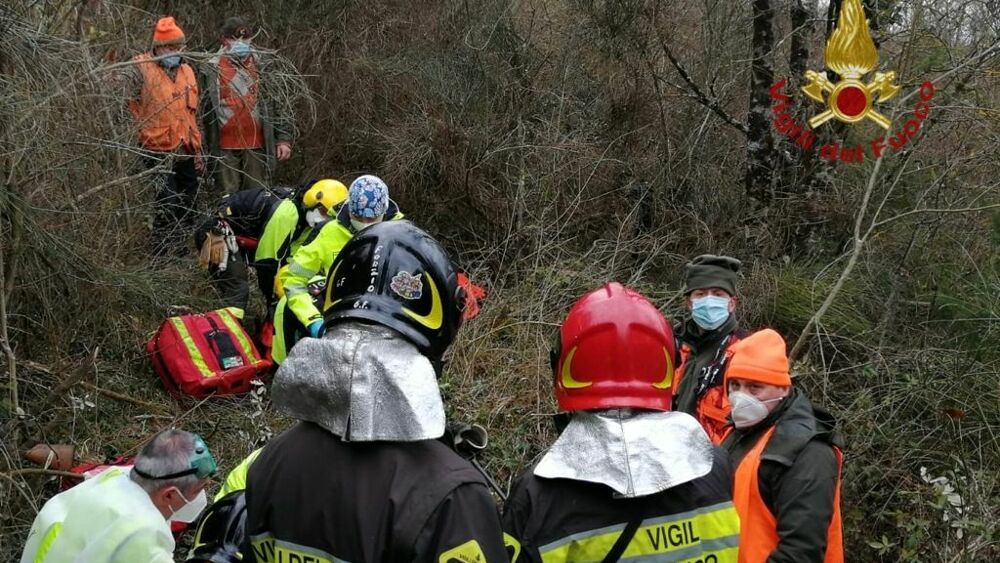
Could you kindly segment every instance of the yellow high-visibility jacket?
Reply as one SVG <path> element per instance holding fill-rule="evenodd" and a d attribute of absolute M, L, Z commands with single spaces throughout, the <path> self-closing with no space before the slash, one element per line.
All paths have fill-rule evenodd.
<path fill-rule="evenodd" d="M 314 304 L 308 290 L 308 283 L 315 275 L 328 272 L 337 255 L 355 234 L 350 222 L 348 207 L 343 205 L 336 219 L 323 224 L 317 236 L 311 241 L 299 248 L 289 262 L 288 269 L 281 273 L 281 282 L 283 286 L 288 307 L 304 327 L 311 323 L 322 318 L 322 313 Z M 390 201 L 385 217 L 389 220 L 398 220 L 403 218 L 394 202 Z"/>
<path fill-rule="evenodd" d="M 112 467 L 74 487 L 55 496 L 46 503 L 33 522 L 20 563 L 56 563 L 76 561 L 88 561 L 114 563 L 150 562 L 155 563 L 173 563 L 174 539 L 168 523 L 153 503 L 147 492 L 130 479 L 128 467 Z"/>

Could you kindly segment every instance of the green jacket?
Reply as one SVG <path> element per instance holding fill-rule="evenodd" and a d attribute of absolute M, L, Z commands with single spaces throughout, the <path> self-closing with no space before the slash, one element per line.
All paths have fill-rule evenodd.
<path fill-rule="evenodd" d="M 218 108 L 222 105 L 219 86 L 219 65 L 221 57 L 226 56 L 223 47 L 215 56 L 199 68 L 198 78 L 201 95 L 199 112 L 201 116 L 203 131 L 203 145 L 210 156 L 221 157 L 220 138 L 220 127 L 218 117 Z M 258 97 L 258 109 L 260 122 L 263 130 L 267 168 L 269 172 L 273 172 L 276 166 L 276 146 L 279 141 L 291 142 L 294 128 L 292 120 L 287 111 L 276 110 L 267 100 L 266 88 L 261 88 L 261 93 Z M 254 59 L 261 75 L 267 72 L 266 61 L 255 57 Z"/>
<path fill-rule="evenodd" d="M 355 231 L 351 225 L 347 205 L 342 205 L 336 219 L 323 224 L 315 238 L 297 250 L 290 261 L 288 269 L 281 274 L 281 280 L 289 308 L 304 327 L 315 321 L 322 319 L 322 312 L 316 307 L 308 290 L 308 283 L 316 274 L 328 272 L 336 257 L 341 250 L 354 235 Z M 403 218 L 394 202 L 390 202 L 386 215 L 390 220 L 398 220 Z"/>

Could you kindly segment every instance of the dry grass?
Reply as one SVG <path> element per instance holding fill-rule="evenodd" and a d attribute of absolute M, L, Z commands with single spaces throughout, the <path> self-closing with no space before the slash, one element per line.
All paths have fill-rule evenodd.
<path fill-rule="evenodd" d="M 452 418 L 478 421 L 492 431 L 486 466 L 505 482 L 554 439 L 548 345 L 559 321 L 576 296 L 610 279 L 642 289 L 674 319 L 681 315 L 680 274 L 687 257 L 704 252 L 729 253 L 744 259 L 742 322 L 749 327 L 774 326 L 791 338 L 797 336 L 841 272 L 871 164 L 833 167 L 831 182 L 810 195 L 795 191 L 801 168 L 775 171 L 775 199 L 767 208 L 746 197 L 742 183 L 746 138 L 698 101 L 661 50 L 664 38 L 695 84 L 714 94 L 720 107 L 739 118 L 747 102 L 747 11 L 724 2 L 489 2 L 347 3 L 290 9 L 283 3 L 175 3 L 197 53 L 211 52 L 217 25 L 230 9 L 267 24 L 259 43 L 280 47 L 275 92 L 297 110 L 301 138 L 279 181 L 375 171 L 386 178 L 405 213 L 442 239 L 490 294 L 482 315 L 464 328 L 442 381 Z M 88 2 L 82 43 L 73 3 L 53 1 L 18 14 L 0 7 L 0 172 L 0 243 L 7 327 L 23 416 L 15 417 L 9 376 L 4 378 L 0 495 L 0 561 L 15 560 L 37 507 L 57 489 L 52 479 L 22 472 L 21 450 L 36 439 L 73 443 L 85 459 L 132 453 L 150 433 L 176 424 L 204 434 L 226 468 L 290 422 L 271 413 L 265 390 L 251 396 L 176 403 L 161 390 L 142 352 L 143 343 L 173 305 L 205 310 L 217 302 L 193 259 L 150 262 L 146 221 L 153 196 L 136 160 L 120 91 L 106 71 L 144 41 L 153 17 L 128 3 Z M 998 310 L 1000 221 L 988 213 L 919 215 L 889 224 L 875 232 L 797 369 L 810 395 L 842 417 L 848 438 L 843 500 L 848 543 L 858 561 L 987 561 L 998 557 L 996 517 L 1000 499 Z M 988 111 L 998 94 L 992 59 L 954 74 L 936 99 L 933 124 L 909 154 L 887 159 L 873 194 L 885 217 L 922 207 L 949 208 L 996 204 L 997 123 Z M 945 43 L 921 51 L 942 61 L 960 61 L 974 46 Z M 935 477 L 947 474 L 963 500 L 959 514 L 938 485 L 920 476 L 922 466 Z M 947 37 L 951 4 L 927 15 L 927 32 Z M 884 46 L 886 56 L 905 56 L 910 30 L 904 29 Z M 913 64 L 907 86 L 948 69 Z"/>

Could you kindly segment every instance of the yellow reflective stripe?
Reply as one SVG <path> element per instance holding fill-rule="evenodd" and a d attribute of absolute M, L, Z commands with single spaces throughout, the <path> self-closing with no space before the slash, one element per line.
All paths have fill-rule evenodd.
<path fill-rule="evenodd" d="M 288 266 L 288 271 L 292 274 L 297 276 L 301 276 L 308 279 L 309 277 L 313 276 L 316 272 L 300 264 L 293 259 Z"/>
<path fill-rule="evenodd" d="M 213 372 L 206 363 L 202 355 L 198 349 L 182 320 L 178 317 L 173 317 L 169 319 L 174 326 L 185 345 L 189 355 L 196 366 L 204 377 L 211 377 Z"/>
<path fill-rule="evenodd" d="M 218 311 L 219 317 L 233 335 L 235 335 L 246 357 L 250 359 L 254 357 L 252 346 L 245 333 L 238 321 L 233 317 L 231 312 L 227 309 L 222 309 Z M 264 359 L 256 359 L 252 364 L 260 363 Z"/>
<path fill-rule="evenodd" d="M 343 560 L 321 550 L 307 546 L 300 545 L 275 538 L 268 533 L 251 536 L 251 546 L 256 561 L 263 563 L 288 563 L 298 561 L 312 563 L 348 563 Z"/>
<path fill-rule="evenodd" d="M 62 522 L 56 522 L 48 529 L 40 542 L 32 563 L 42 563 L 60 532 L 62 527 Z"/>
<path fill-rule="evenodd" d="M 739 517 L 730 501 L 686 512 L 643 521 L 621 556 L 622 560 L 639 561 L 646 559 L 660 561 L 702 561 L 716 563 L 736 563 L 739 538 Z M 625 523 L 573 535 L 542 546 L 539 550 L 545 563 L 559 563 L 571 561 L 600 561 L 609 552 L 623 530 Z"/>
<path fill-rule="evenodd" d="M 245 312 L 242 308 L 236 307 L 227 307 L 221 310 L 227 311 L 231 314 L 238 319 L 244 319 Z"/>

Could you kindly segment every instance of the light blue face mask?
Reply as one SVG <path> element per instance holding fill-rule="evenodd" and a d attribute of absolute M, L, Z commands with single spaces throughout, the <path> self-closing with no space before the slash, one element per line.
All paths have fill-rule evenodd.
<path fill-rule="evenodd" d="M 251 54 L 251 46 L 248 41 L 240 40 L 231 43 L 229 47 L 229 53 L 232 58 L 237 59 L 243 59 Z"/>
<path fill-rule="evenodd" d="M 729 310 L 730 298 L 710 295 L 692 300 L 692 318 L 697 325 L 705 330 L 714 330 L 723 324 L 728 318 L 730 314 Z"/>
<path fill-rule="evenodd" d="M 181 57 L 177 54 L 173 54 L 160 59 L 161 64 L 166 68 L 170 69 L 175 68 L 181 63 Z"/>

